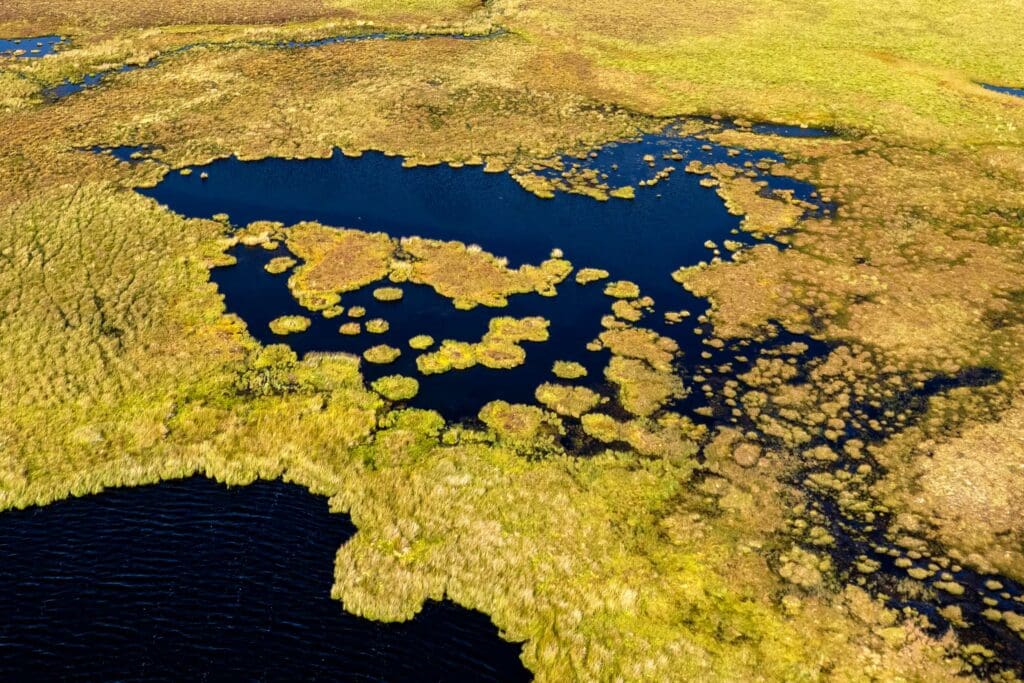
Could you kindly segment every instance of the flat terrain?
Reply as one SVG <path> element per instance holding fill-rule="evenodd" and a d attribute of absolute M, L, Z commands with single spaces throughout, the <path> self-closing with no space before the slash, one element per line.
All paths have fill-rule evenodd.
<path fill-rule="evenodd" d="M 1024 467 L 1024 98 L 983 86 L 1024 87 L 1024 16 L 1018 2 L 779 0 L 557 3 L 546 0 L 463 0 L 134 3 L 5 1 L 0 9 L 0 39 L 60 34 L 68 40 L 44 58 L 0 58 L 0 509 L 37 506 L 72 497 L 201 474 L 234 485 L 280 478 L 327 497 L 359 530 L 337 551 L 333 591 L 339 609 L 378 620 L 407 621 L 431 598 L 487 613 L 538 680 L 940 680 L 964 676 L 1009 680 L 1024 674 L 1024 522 L 1019 514 Z M 709 244 L 704 257 L 658 273 L 701 304 L 684 314 L 621 275 L 552 251 L 525 264 L 465 242 L 320 223 L 232 225 L 231 216 L 186 217 L 139 193 L 218 159 L 317 158 L 379 150 L 415 166 L 445 163 L 507 174 L 537 196 L 581 195 L 613 207 L 660 186 L 616 185 L 582 161 L 602 146 L 668 130 L 695 151 L 649 160 L 672 184 L 696 179 L 738 219 L 733 241 Z M 521 297 L 564 297 L 571 287 L 596 288 L 608 301 L 590 344 L 596 370 L 558 364 L 531 401 L 491 401 L 471 420 L 456 420 L 409 403 L 419 384 L 368 369 L 414 356 L 420 379 L 479 366 L 511 374 L 559 321 L 502 313 Z M 475 339 L 421 339 L 411 346 L 368 340 L 362 355 L 293 352 L 313 318 L 367 336 L 387 331 L 356 290 L 427 286 L 455 310 L 494 311 Z M 298 309 L 276 320 L 277 345 L 228 308 L 212 279 L 243 249 L 272 249 Z M 817 188 L 806 201 L 759 185 L 768 178 Z M 141 145 L 148 150 L 130 163 L 90 149 Z M 703 145 L 735 155 L 701 162 Z M 53 90 L 87 82 L 71 95 Z"/>

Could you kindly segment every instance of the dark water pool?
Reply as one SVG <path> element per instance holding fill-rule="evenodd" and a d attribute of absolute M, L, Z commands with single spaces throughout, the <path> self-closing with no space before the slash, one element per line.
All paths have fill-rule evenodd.
<path fill-rule="evenodd" d="M 1017 97 L 1024 98 L 1024 88 L 1018 88 L 1002 86 L 998 86 L 987 84 L 980 84 L 985 88 L 989 90 Z"/>
<path fill-rule="evenodd" d="M 132 489 L 115 490 L 0 516 L 0 681 L 125 681 L 129 680 L 284 681 L 327 680 L 358 681 L 522 681 L 531 679 L 519 660 L 520 646 L 502 640 L 487 616 L 446 603 L 429 603 L 419 616 L 405 624 L 383 624 L 349 615 L 329 596 L 336 550 L 356 531 L 346 516 L 330 514 L 325 501 L 294 485 L 271 481 L 230 489 L 201 477 Z"/>
<path fill-rule="evenodd" d="M 763 123 L 753 125 L 752 130 L 755 134 L 762 135 L 774 135 L 783 137 L 806 138 L 816 138 L 831 137 L 836 134 L 832 131 L 827 129 L 792 125 Z"/>
<path fill-rule="evenodd" d="M 670 279 L 674 269 L 711 258 L 706 240 L 752 242 L 748 236 L 737 234 L 740 219 L 728 213 L 714 190 L 699 186 L 699 177 L 682 171 L 689 159 L 751 166 L 761 159 L 780 160 L 776 155 L 710 146 L 703 140 L 677 137 L 670 132 L 608 145 L 585 159 L 566 159 L 566 163 L 606 173 L 611 187 L 646 181 L 670 165 L 678 170 L 653 187 L 638 187 L 635 199 L 600 202 L 586 196 L 561 193 L 544 200 L 524 190 L 507 174 L 486 174 L 478 167 L 454 168 L 446 165 L 405 169 L 400 159 L 373 152 L 354 159 L 337 153 L 329 159 L 241 161 L 231 157 L 202 168 L 209 176 L 170 174 L 155 188 L 140 191 L 184 216 L 208 218 L 226 212 L 236 226 L 259 220 L 277 220 L 288 225 L 306 220 L 403 236 L 416 235 L 476 244 L 516 265 L 540 262 L 558 247 L 576 267 L 603 267 L 613 279 L 630 279 L 655 300 L 656 310 L 640 323 L 673 338 L 694 358 L 707 350 L 694 330 L 693 318 L 675 327 L 664 324 L 663 311 L 686 309 L 696 316 L 707 307 Z M 488 400 L 531 401 L 537 385 L 551 379 L 553 360 L 576 360 L 589 368 L 592 382 L 599 381 L 607 356 L 584 349 L 601 331 L 600 317 L 609 312 L 613 300 L 603 295 L 603 282 L 580 287 L 571 278 L 560 286 L 558 297 L 512 296 L 508 308 L 461 311 L 426 287 L 403 285 L 406 297 L 399 303 L 378 303 L 371 298 L 372 287 L 342 296 L 342 305 L 367 307 L 367 318 L 382 317 L 392 325 L 388 334 L 345 337 L 337 332 L 344 318 L 326 320 L 299 307 L 287 289 L 287 275 L 269 276 L 262 267 L 276 253 L 241 247 L 233 251 L 239 265 L 214 270 L 212 277 L 225 297 L 228 310 L 240 314 L 254 336 L 264 343 L 286 342 L 297 351 L 360 351 L 380 342 L 404 349 L 395 365 L 365 367 L 369 378 L 400 372 L 417 376 L 409 337 L 426 333 L 438 339 L 480 340 L 494 315 L 540 315 L 551 321 L 551 341 L 526 345 L 527 364 L 511 371 L 477 368 L 421 378 L 421 394 L 413 403 L 436 409 L 452 419 L 472 415 Z M 306 314 L 315 321 L 308 332 L 283 338 L 271 334 L 267 323 L 283 314 Z M 765 181 L 811 199 L 812 185 L 761 174 Z M 677 151 L 684 160 L 665 159 Z"/>
<path fill-rule="evenodd" d="M 56 35 L 5 39 L 0 39 L 0 57 L 14 56 L 27 59 L 40 58 L 55 52 L 58 46 L 64 42 L 64 38 Z"/>

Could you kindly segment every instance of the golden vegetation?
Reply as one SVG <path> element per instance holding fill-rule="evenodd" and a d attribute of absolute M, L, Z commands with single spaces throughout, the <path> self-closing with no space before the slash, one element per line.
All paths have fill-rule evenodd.
<path fill-rule="evenodd" d="M 1012 573 L 1016 527 L 1006 515 L 1024 478 L 1011 462 L 1018 409 L 1006 406 L 1019 387 L 1024 327 L 1020 301 L 1024 107 L 975 83 L 1011 83 L 1022 74 L 1024 17 L 1011 0 L 971 4 L 714 2 L 708 3 L 487 3 L 511 34 L 487 41 L 375 41 L 295 51 L 259 48 L 248 41 L 319 37 L 362 21 L 435 23 L 455 18 L 463 3 L 193 4 L 29 3 L 15 0 L 0 7 L 0 24 L 7 33 L 67 32 L 77 44 L 53 58 L 0 64 L 0 335 L 4 405 L 0 429 L 0 503 L 10 508 L 198 473 L 236 484 L 280 476 L 331 497 L 333 509 L 351 512 L 361 531 L 339 552 L 334 593 L 352 612 L 386 620 L 410 618 L 428 596 L 486 611 L 509 639 L 525 641 L 524 660 L 540 680 L 950 679 L 977 661 L 950 633 L 938 639 L 852 584 L 836 590 L 820 525 L 806 508 L 786 478 L 795 465 L 822 467 L 802 482 L 871 521 L 870 455 L 885 460 L 885 485 L 914 576 L 933 542 L 947 543 L 962 563 Z M 96 145 L 154 143 L 158 160 L 177 170 L 221 157 L 328 156 L 334 148 L 387 150 L 416 162 L 484 162 L 495 171 L 657 128 L 656 115 L 714 114 L 835 127 L 842 140 L 797 140 L 726 130 L 715 139 L 728 145 L 771 148 L 791 159 L 782 172 L 813 181 L 839 207 L 834 216 L 804 218 L 786 238 L 789 249 L 758 246 L 704 268 L 681 270 L 677 278 L 714 304 L 708 323 L 722 339 L 760 333 L 774 325 L 878 352 L 831 353 L 821 367 L 800 382 L 786 357 L 767 359 L 722 388 L 704 383 L 743 436 L 709 449 L 698 479 L 685 443 L 701 438 L 662 406 L 684 390 L 681 379 L 637 357 L 614 356 L 605 372 L 633 419 L 583 414 L 583 427 L 608 450 L 587 460 L 560 453 L 558 417 L 535 406 L 493 405 L 481 418 L 488 432 L 452 426 L 426 411 L 391 411 L 363 383 L 356 358 L 314 355 L 300 361 L 285 346 L 257 347 L 208 282 L 207 266 L 225 262 L 226 228 L 217 221 L 182 220 L 130 192 L 168 172 L 160 163 L 123 164 L 75 150 Z M 894 386 L 871 393 L 883 374 L 911 386 L 933 372 L 979 365 L 1002 369 L 1004 382 L 989 393 L 971 387 L 931 402 L 918 427 L 896 409 L 880 446 L 838 443 L 859 399 L 880 403 L 900 395 Z M 440 272 L 429 275 L 470 303 L 500 302 L 493 286 L 549 292 L 568 265 L 524 275 L 464 250 L 443 249 L 441 261 L 472 262 L 482 278 L 469 287 Z M 314 309 L 377 267 L 372 248 L 340 270 L 316 265 L 318 238 L 299 269 Z M 41 89 L 106 67 L 145 62 L 163 53 L 159 66 L 117 76 L 95 90 L 48 105 Z M 842 479 L 826 463 L 856 456 L 864 461 Z M 918 482 L 928 494 L 925 512 L 906 494 Z M 394 275 L 395 245 L 389 242 L 383 272 Z M 175 47 L 206 41 L 212 45 L 169 57 Z M 220 26 L 164 25 L 198 20 Z"/>
<path fill-rule="evenodd" d="M 558 417 L 535 406 L 512 404 L 500 400 L 487 403 L 479 413 L 480 420 L 494 432 L 500 442 L 510 447 L 519 453 L 534 457 L 552 454 L 560 450 L 557 444 L 558 437 L 564 433 L 564 428 Z"/>
<path fill-rule="evenodd" d="M 587 370 L 583 365 L 577 362 L 560 360 L 554 362 L 552 370 L 553 374 L 559 378 L 568 380 L 581 378 L 587 376 Z"/>
<path fill-rule="evenodd" d="M 309 328 L 311 324 L 311 320 L 303 316 L 288 315 L 276 318 L 269 323 L 269 327 L 274 334 L 281 335 L 285 335 L 303 332 Z"/>
<path fill-rule="evenodd" d="M 575 280 L 578 284 L 583 285 L 609 278 L 609 272 L 603 269 L 587 268 L 582 268 L 577 271 L 575 278 Z"/>
<path fill-rule="evenodd" d="M 618 386 L 620 402 L 624 408 L 635 415 L 642 416 L 650 415 L 662 407 L 670 400 L 684 396 L 684 386 L 682 380 L 674 374 L 655 370 L 643 361 L 624 357 L 614 356 L 605 370 L 605 377 Z"/>
<path fill-rule="evenodd" d="M 457 308 L 471 309 L 479 305 L 498 307 L 507 306 L 507 297 L 514 294 L 536 293 L 546 296 L 556 295 L 555 286 L 564 280 L 572 270 L 571 265 L 563 259 L 550 259 L 537 266 L 525 265 L 515 270 L 509 269 L 503 261 L 485 251 L 457 242 L 446 242 L 416 238 L 406 238 L 401 241 L 402 250 L 411 258 L 412 266 L 407 278 L 414 283 L 429 285 L 442 295 L 453 300 Z"/>
<path fill-rule="evenodd" d="M 413 398 L 419 393 L 419 383 L 416 379 L 400 375 L 389 375 L 374 381 L 371 386 L 378 393 L 385 398 L 391 401 L 405 401 Z"/>
<path fill-rule="evenodd" d="M 382 287 L 374 290 L 373 295 L 376 300 L 384 302 L 393 302 L 401 300 L 405 294 L 402 289 L 394 287 Z"/>
<path fill-rule="evenodd" d="M 282 256 L 273 258 L 263 267 L 269 274 L 281 274 L 292 268 L 297 263 L 296 260 L 290 257 Z"/>
<path fill-rule="evenodd" d="M 637 297 L 641 294 L 639 288 L 636 284 L 629 281 L 617 281 L 608 284 L 604 289 L 604 293 L 611 297 L 622 299 L 632 299 Z"/>
<path fill-rule="evenodd" d="M 536 391 L 536 397 L 538 401 L 560 415 L 579 418 L 583 414 L 588 412 L 597 406 L 601 401 L 601 395 L 584 387 L 575 387 L 561 384 L 545 383 L 538 387 Z"/>
<path fill-rule="evenodd" d="M 409 347 L 415 350 L 424 350 L 430 347 L 434 344 L 434 339 L 428 335 L 417 335 L 409 339 Z"/>
<path fill-rule="evenodd" d="M 313 310 L 321 310 L 337 304 L 342 293 L 355 290 L 387 276 L 393 246 L 392 239 L 381 233 L 367 233 L 355 230 L 330 228 L 310 223 L 295 225 L 287 231 L 287 248 L 304 262 L 289 279 L 289 287 L 302 305 Z"/>
<path fill-rule="evenodd" d="M 401 354 L 401 350 L 384 344 L 381 344 L 370 347 L 363 352 L 363 358 L 368 362 L 375 364 L 389 364 L 395 361 Z"/>
<path fill-rule="evenodd" d="M 525 341 L 542 342 L 548 339 L 548 321 L 538 317 L 518 319 L 507 317 L 500 317 L 490 320 L 488 331 L 479 342 L 473 343 L 450 340 L 444 340 L 436 351 L 419 355 L 416 360 L 418 370 L 425 375 L 444 373 L 453 370 L 463 370 L 479 365 L 493 369 L 510 369 L 523 364 L 526 359 L 526 351 L 520 344 Z"/>

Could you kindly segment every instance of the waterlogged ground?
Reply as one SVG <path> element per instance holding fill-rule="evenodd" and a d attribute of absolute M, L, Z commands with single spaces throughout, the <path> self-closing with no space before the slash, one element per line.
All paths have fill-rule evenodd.
<path fill-rule="evenodd" d="M 758 242 L 740 231 L 741 217 L 730 214 L 712 186 L 701 186 L 702 175 L 676 171 L 696 159 L 706 164 L 728 164 L 763 182 L 762 197 L 786 189 L 808 214 L 827 215 L 835 209 L 808 184 L 765 172 L 784 158 L 709 144 L 706 136 L 685 136 L 670 125 L 664 133 L 644 135 L 637 141 L 613 144 L 540 172 L 543 178 L 567 178 L 566 168 L 597 172 L 608 187 L 637 187 L 633 198 L 598 198 L 561 191 L 548 198 L 535 196 L 505 173 L 484 173 L 479 167 L 453 168 L 446 165 L 404 169 L 402 160 L 371 152 L 354 158 L 338 153 L 327 159 L 243 161 L 229 159 L 166 177 L 156 188 L 141 191 L 186 217 L 227 219 L 239 227 L 266 220 L 288 225 L 305 221 L 475 244 L 518 265 L 539 262 L 556 249 L 578 267 L 605 269 L 610 280 L 627 280 L 640 286 L 632 298 L 651 296 L 638 325 L 676 343 L 674 370 L 689 386 L 704 381 L 704 390 L 677 396 L 670 407 L 712 426 L 724 423 L 753 427 L 748 415 L 728 414 L 719 391 L 787 348 L 807 349 L 791 354 L 804 373 L 822 364 L 830 349 L 809 336 L 783 335 L 764 345 L 710 343 L 696 318 L 667 321 L 661 312 L 685 310 L 702 317 L 707 303 L 687 293 L 670 277 L 676 263 L 685 267 L 721 254 L 728 239 L 733 253 Z M 298 353 L 343 351 L 357 356 L 381 342 L 404 351 L 388 364 L 366 364 L 362 372 L 371 381 L 398 373 L 418 379 L 419 391 L 407 404 L 435 410 L 451 420 L 472 420 L 490 400 L 543 405 L 536 389 L 552 379 L 555 361 L 577 362 L 586 374 L 572 383 L 598 392 L 603 402 L 590 415 L 620 415 L 630 412 L 615 404 L 615 387 L 601 372 L 610 357 L 606 348 L 586 348 L 607 326 L 611 301 L 600 284 L 580 284 L 569 279 L 554 297 L 519 296 L 502 308 L 461 311 L 425 285 L 405 285 L 399 301 L 377 301 L 372 294 L 379 281 L 342 295 L 341 305 L 366 311 L 359 320 L 387 319 L 388 329 L 381 333 L 339 334 L 339 318 L 314 315 L 311 327 L 284 340 Z M 823 490 L 814 477 L 850 477 L 861 487 L 876 480 L 862 456 L 836 457 L 829 439 L 808 443 L 809 450 L 821 449 L 826 467 L 811 467 L 799 473 L 822 538 L 830 538 L 833 564 L 840 575 L 888 597 L 891 607 L 920 610 L 939 631 L 971 621 L 963 636 L 997 646 L 1007 658 L 1021 660 L 1024 650 L 1010 633 L 982 618 L 986 608 L 1017 614 L 1023 593 L 1014 581 L 1001 577 L 997 591 L 986 586 L 987 578 L 964 567 L 908 558 L 898 545 L 887 539 L 886 514 L 871 515 L 871 523 L 841 507 L 834 491 Z M 408 341 L 417 335 L 473 342 L 486 333 L 489 320 L 497 314 L 514 317 L 541 316 L 551 322 L 549 340 L 527 346 L 525 364 L 509 369 L 472 368 L 435 375 L 421 375 Z M 309 316 L 289 290 L 285 274 L 268 274 L 267 264 L 290 255 L 287 248 L 267 244 L 233 248 L 236 263 L 212 271 L 229 311 L 239 314 L 255 336 L 267 345 L 283 341 L 270 327 L 281 315 Z M 910 389 L 900 400 L 901 421 L 913 420 L 928 398 L 957 387 L 998 383 L 999 372 L 982 370 L 959 377 L 939 378 Z M 862 419 L 846 426 L 840 444 L 868 444 L 890 433 L 883 411 L 864 405 Z M 830 133 L 817 129 L 761 124 L 749 128 L 756 134 L 822 139 Z M 575 424 L 566 443 L 580 453 L 599 452 L 593 431 Z M 918 572 L 932 591 L 929 597 L 902 595 L 897 585 L 909 571 Z M 114 151 L 116 157 L 130 163 L 145 163 L 146 154 Z"/>
<path fill-rule="evenodd" d="M 200 678 L 216 668 L 252 677 L 303 670 L 310 675 L 565 680 L 1019 680 L 1024 673 L 1024 474 L 1024 277 L 1022 52 L 1023 17 L 1014 3 L 821 3 L 810 11 L 767 0 L 660 3 L 426 0 L 136 2 L 0 3 L 0 36 L 61 36 L 60 42 L 0 58 L 0 488 L 3 597 L 10 618 L 0 658 L 10 678 L 76 671 L 85 679 L 154 677 L 169 660 Z M 85 658 L 81 642 L 117 647 L 123 658 Z"/>

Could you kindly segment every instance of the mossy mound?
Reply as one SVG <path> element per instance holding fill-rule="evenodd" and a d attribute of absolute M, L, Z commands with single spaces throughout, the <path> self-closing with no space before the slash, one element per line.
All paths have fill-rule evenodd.
<path fill-rule="evenodd" d="M 356 230 L 330 228 L 313 223 L 301 223 L 287 230 L 287 245 L 289 250 L 304 262 L 289 279 L 289 286 L 302 305 L 317 310 L 336 304 L 341 293 L 353 291 L 387 276 L 394 244 L 390 237 L 381 233 L 368 233 Z"/>
<path fill-rule="evenodd" d="M 632 282 L 623 280 L 610 283 L 605 287 L 604 292 L 607 296 L 622 299 L 630 299 L 638 297 L 640 294 L 639 286 Z"/>
<path fill-rule="evenodd" d="M 297 262 L 294 258 L 286 256 L 273 257 L 264 267 L 264 270 L 271 274 L 281 274 L 292 268 Z"/>
<path fill-rule="evenodd" d="M 409 339 L 409 347 L 415 350 L 424 350 L 434 345 L 434 338 L 428 335 L 417 335 Z"/>
<path fill-rule="evenodd" d="M 651 330 L 642 328 L 625 327 L 607 330 L 599 336 L 600 343 L 614 355 L 629 358 L 637 358 L 645 361 L 653 368 L 661 372 L 671 372 L 673 360 L 678 353 L 678 344 L 670 338 L 659 335 Z"/>
<path fill-rule="evenodd" d="M 492 369 L 510 369 L 522 365 L 526 359 L 526 352 L 520 344 L 525 341 L 542 342 L 548 339 L 548 321 L 539 317 L 521 318 L 500 317 L 490 320 L 489 329 L 480 342 L 472 343 L 445 339 L 437 351 L 420 355 L 416 360 L 419 371 L 427 375 L 471 368 L 479 364 Z"/>
<path fill-rule="evenodd" d="M 559 451 L 558 440 L 564 433 L 564 428 L 559 418 L 553 414 L 535 406 L 509 403 L 499 400 L 486 404 L 479 412 L 479 419 L 491 429 L 502 443 L 523 454 L 534 455 L 550 454 Z"/>
<path fill-rule="evenodd" d="M 366 349 L 363 353 L 363 358 L 368 362 L 375 364 L 389 364 L 395 361 L 401 354 L 401 350 L 384 344 L 380 344 Z"/>
<path fill-rule="evenodd" d="M 467 309 L 481 305 L 493 307 L 507 306 L 507 297 L 515 294 L 536 293 L 548 296 L 556 294 L 555 286 L 566 278 L 572 270 L 571 263 L 561 259 L 548 259 L 538 266 L 526 265 L 514 270 L 508 268 L 505 261 L 475 247 L 458 242 L 446 242 L 416 238 L 405 238 L 400 244 L 413 263 L 407 277 L 412 282 L 430 286 L 441 295 L 453 300 L 457 307 Z"/>
<path fill-rule="evenodd" d="M 594 268 L 582 268 L 576 272 L 575 280 L 579 285 L 584 285 L 606 279 L 610 276 L 609 272 L 606 270 Z"/>
<path fill-rule="evenodd" d="M 587 369 L 579 362 L 559 360 L 554 362 L 552 369 L 553 374 L 560 379 L 576 379 L 584 377 L 588 374 Z"/>
<path fill-rule="evenodd" d="M 382 287 L 374 290 L 373 293 L 373 297 L 377 300 L 383 302 L 395 302 L 401 300 L 404 295 L 403 289 L 396 287 Z"/>
<path fill-rule="evenodd" d="M 619 386 L 619 401 L 624 408 L 635 415 L 642 416 L 651 415 L 673 398 L 681 398 L 684 394 L 684 385 L 679 377 L 669 372 L 661 372 L 652 368 L 646 362 L 636 359 L 613 356 L 605 371 L 605 378 Z"/>
<path fill-rule="evenodd" d="M 371 386 L 378 393 L 385 398 L 391 401 L 403 401 L 412 399 L 419 393 L 419 382 L 414 378 L 401 375 L 389 375 L 378 379 L 373 382 Z"/>
<path fill-rule="evenodd" d="M 365 329 L 368 333 L 375 334 L 385 334 L 390 328 L 390 324 L 386 320 L 378 318 L 365 321 Z"/>
<path fill-rule="evenodd" d="M 578 417 L 596 407 L 601 401 L 601 395 L 584 387 L 576 387 L 552 383 L 545 383 L 538 387 L 535 394 L 538 401 L 560 415 Z"/>
<path fill-rule="evenodd" d="M 303 316 L 287 315 L 274 319 L 269 323 L 269 327 L 273 333 L 282 336 L 306 331 L 311 326 L 311 320 Z"/>

